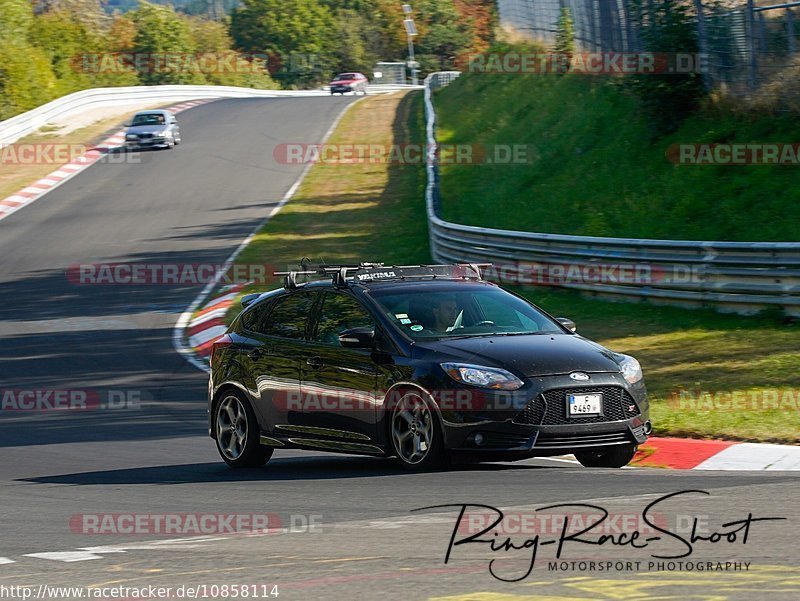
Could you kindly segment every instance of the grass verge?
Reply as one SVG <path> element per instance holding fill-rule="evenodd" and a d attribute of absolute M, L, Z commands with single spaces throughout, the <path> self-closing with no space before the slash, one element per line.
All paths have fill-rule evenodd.
<path fill-rule="evenodd" d="M 252 242 L 236 261 L 242 264 L 266 264 L 296 268 L 303 256 L 331 263 L 369 261 L 408 262 L 429 260 L 425 205 L 419 201 L 424 189 L 424 168 L 420 164 L 367 163 L 319 163 L 312 168 L 291 201 L 259 231 Z M 370 96 L 349 109 L 328 141 L 329 145 L 358 143 L 362 144 L 423 143 L 424 131 L 421 115 L 421 93 Z"/>
<path fill-rule="evenodd" d="M 800 218 L 800 190 L 796 185 L 798 165 L 717 165 L 675 164 L 679 145 L 772 143 L 795 144 L 800 138 L 800 122 L 795 115 L 772 116 L 767 113 L 742 113 L 715 104 L 688 118 L 675 133 L 655 139 L 637 99 L 616 81 L 592 76 L 466 74 L 436 94 L 437 113 L 440 119 L 439 140 L 446 144 L 484 145 L 490 158 L 497 145 L 527 145 L 526 162 L 481 164 L 444 164 L 441 168 L 443 217 L 450 221 L 479 226 L 553 233 L 620 237 L 747 241 L 797 241 Z"/>
<path fill-rule="evenodd" d="M 592 300 L 570 291 L 530 287 L 519 291 L 553 314 L 574 318 L 582 334 L 615 350 L 635 355 L 643 364 L 652 400 L 652 416 L 657 434 L 759 441 L 800 443 L 800 332 L 797 325 L 784 324 L 769 315 L 749 318 L 706 311 Z M 423 193 L 425 172 L 421 165 L 371 164 L 318 164 L 309 173 L 295 197 L 262 229 L 236 262 L 294 265 L 304 256 L 334 262 L 378 260 L 393 264 L 430 261 Z M 349 110 L 328 142 L 333 143 L 421 143 L 424 139 L 421 93 L 412 94 L 369 97 Z M 229 322 L 240 309 L 238 302 L 227 316 Z M 488 195 L 492 188 L 484 183 L 479 188 Z M 770 408 L 773 394 L 777 396 L 777 407 Z M 736 403 L 751 404 L 737 409 Z M 461 102 L 467 108 L 476 104 Z"/>

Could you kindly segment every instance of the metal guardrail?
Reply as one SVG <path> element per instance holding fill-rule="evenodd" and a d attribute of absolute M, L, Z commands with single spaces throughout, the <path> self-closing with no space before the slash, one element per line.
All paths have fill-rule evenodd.
<path fill-rule="evenodd" d="M 140 103 L 173 102 L 209 98 L 266 98 L 271 97 L 322 96 L 330 94 L 325 89 L 292 91 L 288 90 L 264 90 L 226 86 L 162 85 L 164 86 L 143 86 L 96 88 L 73 93 L 4 121 L 0 122 L 0 145 L 11 144 L 54 120 L 67 118 L 71 115 L 96 108 Z M 420 86 L 398 85 L 372 85 L 368 87 L 368 93 L 387 93 L 407 89 L 418 89 Z"/>
<path fill-rule="evenodd" d="M 432 100 L 433 90 L 448 85 L 459 75 L 455 72 L 431 73 L 426 79 L 424 92 L 428 151 L 426 158 L 427 181 L 426 198 L 431 254 L 436 262 L 492 262 L 497 268 L 488 278 L 507 283 L 556 286 L 580 290 L 594 295 L 690 306 L 711 306 L 725 312 L 754 313 L 766 307 L 780 307 L 789 315 L 800 316 L 800 242 L 734 242 L 640 239 L 580 236 L 513 231 L 456 224 L 440 218 L 439 173 L 436 157 L 436 116 Z"/>

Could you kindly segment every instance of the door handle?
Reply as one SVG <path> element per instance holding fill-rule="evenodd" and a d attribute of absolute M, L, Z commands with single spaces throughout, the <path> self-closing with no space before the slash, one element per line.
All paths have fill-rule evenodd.
<path fill-rule="evenodd" d="M 306 363 L 310 366 L 314 368 L 319 368 L 323 366 L 323 362 L 321 358 L 316 356 L 315 357 L 309 358 Z"/>

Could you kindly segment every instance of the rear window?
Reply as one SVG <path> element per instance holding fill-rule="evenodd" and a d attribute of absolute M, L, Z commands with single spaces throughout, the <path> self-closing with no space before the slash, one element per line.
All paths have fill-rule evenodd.
<path fill-rule="evenodd" d="M 241 324 L 244 329 L 255 332 L 262 333 L 273 304 L 272 300 L 258 303 L 248 310 L 244 312 L 241 318 Z"/>

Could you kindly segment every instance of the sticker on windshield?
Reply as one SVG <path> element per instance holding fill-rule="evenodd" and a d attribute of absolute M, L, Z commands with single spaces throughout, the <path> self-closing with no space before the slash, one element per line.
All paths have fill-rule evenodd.
<path fill-rule="evenodd" d="M 397 319 L 403 319 L 408 318 L 408 315 L 405 313 L 398 313 L 395 315 Z"/>
<path fill-rule="evenodd" d="M 412 325 L 410 328 L 411 330 L 416 332 L 424 330 L 422 325 Z"/>
<path fill-rule="evenodd" d="M 411 319 L 407 318 L 401 318 L 400 320 L 401 324 L 406 325 L 410 323 L 411 323 Z"/>

